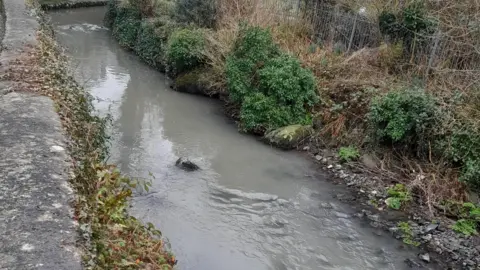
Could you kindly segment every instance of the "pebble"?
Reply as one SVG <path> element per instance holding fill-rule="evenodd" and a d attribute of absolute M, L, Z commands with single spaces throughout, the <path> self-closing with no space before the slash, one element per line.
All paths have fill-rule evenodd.
<path fill-rule="evenodd" d="M 55 153 L 57 153 L 65 151 L 65 149 L 64 148 L 60 146 L 55 145 L 50 148 L 50 152 Z"/>
<path fill-rule="evenodd" d="M 333 165 L 328 165 L 327 167 L 328 169 L 332 169 L 333 167 Z"/>
<path fill-rule="evenodd" d="M 322 160 L 322 156 L 318 155 L 317 156 L 316 154 L 315 159 L 318 161 Z"/>
<path fill-rule="evenodd" d="M 422 236 L 422 239 L 426 241 L 430 241 L 432 239 L 432 235 L 430 234 L 426 234 L 428 235 Z"/>
<path fill-rule="evenodd" d="M 391 233 L 395 233 L 399 231 L 399 228 L 397 227 L 393 227 L 389 228 L 389 230 Z"/>
<path fill-rule="evenodd" d="M 466 261 L 465 259 L 465 264 L 469 266 L 474 266 L 475 264 L 475 262 L 471 261 L 473 260 L 468 259 Z"/>
<path fill-rule="evenodd" d="M 310 149 L 310 147 L 308 146 L 306 146 L 302 149 L 305 151 L 309 151 Z"/>
<path fill-rule="evenodd" d="M 327 158 L 323 158 L 322 161 L 322 163 L 327 163 L 328 161 L 328 159 Z"/>
<path fill-rule="evenodd" d="M 347 214 L 339 212 L 335 212 L 335 216 L 339 218 L 343 218 L 348 219 L 350 216 Z"/>
<path fill-rule="evenodd" d="M 430 257 L 429 253 L 424 253 L 426 254 L 420 254 L 419 257 L 420 259 L 426 262 L 430 262 Z"/>
<path fill-rule="evenodd" d="M 341 170 L 342 168 L 342 166 L 338 164 L 336 165 L 335 166 L 336 171 L 337 170 Z"/>
<path fill-rule="evenodd" d="M 367 215 L 367 218 L 373 221 L 378 222 L 379 220 L 379 216 L 377 215 Z"/>
<path fill-rule="evenodd" d="M 404 262 L 411 268 L 417 267 L 417 268 L 421 266 L 416 262 L 410 259 L 406 259 Z"/>

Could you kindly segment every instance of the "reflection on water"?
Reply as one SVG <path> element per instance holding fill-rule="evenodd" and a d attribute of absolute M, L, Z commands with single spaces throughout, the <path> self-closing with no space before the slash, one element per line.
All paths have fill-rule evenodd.
<path fill-rule="evenodd" d="M 104 8 L 93 8 L 52 13 L 53 21 L 57 24 L 58 38 L 73 58 L 76 75 L 97 99 L 94 105 L 103 113 L 110 112 L 113 116 L 111 161 L 118 163 L 124 173 L 140 177 L 147 177 L 150 171 L 155 177 L 152 192 L 134 199 L 133 213 L 144 220 L 155 223 L 171 241 L 173 250 L 179 259 L 179 269 L 239 270 L 257 269 L 403 269 L 407 253 L 396 248 L 398 242 L 379 237 L 352 218 L 349 209 L 331 198 L 336 189 L 324 181 L 307 161 L 293 153 L 282 152 L 257 142 L 254 138 L 240 134 L 223 115 L 216 101 L 169 91 L 168 81 L 164 76 L 144 65 L 133 55 L 120 48 L 101 24 Z M 173 164 L 178 156 L 187 156 L 200 165 L 201 171 L 187 173 L 176 168 Z"/>

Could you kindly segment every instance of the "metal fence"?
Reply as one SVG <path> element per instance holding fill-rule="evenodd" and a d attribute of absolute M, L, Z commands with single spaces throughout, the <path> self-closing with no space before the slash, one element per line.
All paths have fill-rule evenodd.
<path fill-rule="evenodd" d="M 370 18 L 360 11 L 354 12 L 341 7 L 323 4 L 315 4 L 305 9 L 304 0 L 276 1 L 281 4 L 284 15 L 293 16 L 302 16 L 310 21 L 314 30 L 314 37 L 316 42 L 348 54 L 366 47 L 377 47 L 383 42 L 388 42 L 381 34 L 378 21 Z M 404 51 L 404 59 L 409 64 L 418 66 L 427 73 L 431 70 L 438 70 L 456 72 L 480 72 L 480 37 L 476 39 L 472 32 L 461 35 L 452 35 L 452 30 L 440 23 L 436 31 L 429 35 L 417 35 Z M 454 27 L 469 29 L 470 26 L 458 25 Z"/>

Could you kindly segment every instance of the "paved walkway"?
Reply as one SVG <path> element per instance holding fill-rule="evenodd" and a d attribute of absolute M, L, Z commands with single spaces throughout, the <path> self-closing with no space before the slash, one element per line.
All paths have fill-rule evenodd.
<path fill-rule="evenodd" d="M 74 270 L 81 269 L 80 256 L 75 247 L 77 237 L 76 228 L 72 218 L 72 210 L 68 202 L 74 197 L 67 181 L 69 165 L 60 120 L 54 109 L 54 104 L 49 98 L 32 94 L 10 92 L 8 82 L 0 82 L 0 269 L 31 269 L 60 270 L 65 269 Z M 36 21 L 27 14 L 23 0 L 4 0 L 6 18 L 5 33 L 3 41 L 4 48 L 0 58 L 3 67 L 9 59 L 15 58 L 23 46 L 35 42 L 35 30 L 37 26 Z"/>

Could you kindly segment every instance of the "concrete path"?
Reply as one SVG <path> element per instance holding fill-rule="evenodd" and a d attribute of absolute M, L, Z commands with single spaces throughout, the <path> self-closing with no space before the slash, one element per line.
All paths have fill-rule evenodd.
<path fill-rule="evenodd" d="M 77 237 L 76 226 L 72 218 L 72 210 L 68 203 L 73 197 L 73 193 L 68 184 L 68 171 L 69 167 L 68 156 L 65 150 L 65 140 L 59 118 L 54 109 L 54 104 L 49 98 L 32 94 L 11 92 L 8 82 L 1 82 L 0 87 L 0 269 L 33 269 L 58 270 L 65 269 L 74 270 L 81 269 L 80 256 L 75 247 Z M 28 15 L 23 0 L 4 0 L 6 20 L 3 50 L 0 58 L 2 66 L 6 65 L 9 59 L 14 59 L 25 45 L 35 43 L 35 30 L 37 26 L 35 19 Z"/>

